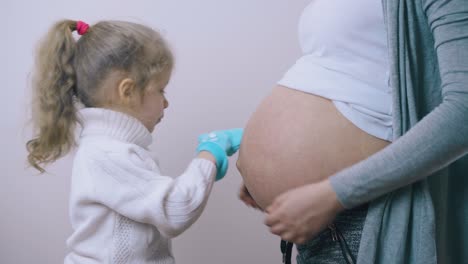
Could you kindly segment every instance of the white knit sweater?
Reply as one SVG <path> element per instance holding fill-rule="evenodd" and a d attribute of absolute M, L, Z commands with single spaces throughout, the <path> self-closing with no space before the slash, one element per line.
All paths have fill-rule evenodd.
<path fill-rule="evenodd" d="M 80 135 L 78 151 L 74 160 L 70 201 L 70 218 L 74 232 L 67 241 L 70 252 L 65 259 L 66 264 L 112 263 L 113 264 L 174 263 L 171 247 L 170 239 L 180 234 L 196 221 L 205 206 L 215 178 L 216 168 L 212 162 L 202 159 L 194 159 L 183 174 L 176 178 L 162 176 L 157 164 L 152 158 L 147 148 L 152 140 L 151 134 L 138 120 L 122 113 L 104 109 L 87 108 L 80 111 L 80 117 L 83 122 L 83 128 Z"/>

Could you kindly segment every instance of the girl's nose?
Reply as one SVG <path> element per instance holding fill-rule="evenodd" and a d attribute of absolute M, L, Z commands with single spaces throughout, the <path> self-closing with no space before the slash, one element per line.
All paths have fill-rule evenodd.
<path fill-rule="evenodd" d="M 165 109 L 168 108 L 169 104 L 168 100 L 166 99 L 164 99 L 164 107 Z"/>

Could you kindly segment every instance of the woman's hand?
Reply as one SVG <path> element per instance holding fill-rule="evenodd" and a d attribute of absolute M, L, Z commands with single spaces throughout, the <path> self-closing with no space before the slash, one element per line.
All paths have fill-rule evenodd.
<path fill-rule="evenodd" d="M 338 212 L 344 209 L 338 200 L 336 195 L 328 179 L 321 182 L 307 185 L 290 190 L 278 196 L 266 210 L 267 214 L 265 224 L 270 227 L 271 232 L 279 236 L 284 240 L 298 244 L 304 243 L 316 235 L 328 225 L 332 222 Z"/>
<path fill-rule="evenodd" d="M 244 183 L 242 183 L 239 193 L 239 199 L 245 203 L 246 205 L 251 207 L 255 209 L 262 210 L 257 204 L 250 194 L 246 187 Z"/>

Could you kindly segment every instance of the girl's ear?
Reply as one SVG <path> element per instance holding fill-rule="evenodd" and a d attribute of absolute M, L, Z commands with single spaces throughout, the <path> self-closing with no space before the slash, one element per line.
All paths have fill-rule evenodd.
<path fill-rule="evenodd" d="M 132 79 L 128 78 L 123 78 L 118 84 L 118 96 L 120 101 L 126 106 L 132 106 L 137 94 L 137 88 L 134 81 Z"/>

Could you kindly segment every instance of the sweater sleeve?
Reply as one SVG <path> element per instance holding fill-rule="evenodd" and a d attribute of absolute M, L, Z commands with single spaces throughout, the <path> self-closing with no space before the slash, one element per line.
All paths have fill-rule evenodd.
<path fill-rule="evenodd" d="M 442 95 L 443 99 L 441 104 L 427 115 L 406 133 L 386 148 L 366 159 L 330 177 L 330 181 L 340 201 L 345 208 L 351 208 L 369 201 L 398 188 L 422 179 L 439 170 L 460 158 L 468 152 L 468 6 L 465 0 L 442 1 L 438 0 L 422 0 L 428 23 L 433 35 L 440 71 Z"/>
<path fill-rule="evenodd" d="M 150 168 L 147 168 L 141 160 L 135 161 L 121 154 L 117 155 L 107 154 L 94 161 L 94 165 L 90 166 L 93 171 L 89 173 L 94 175 L 90 200 L 97 202 L 130 219 L 155 226 L 163 235 L 169 238 L 176 237 L 191 226 L 200 216 L 206 204 L 215 179 L 216 169 L 212 162 L 202 159 L 194 159 L 187 168 L 183 174 L 175 178 L 160 175 Z"/>

